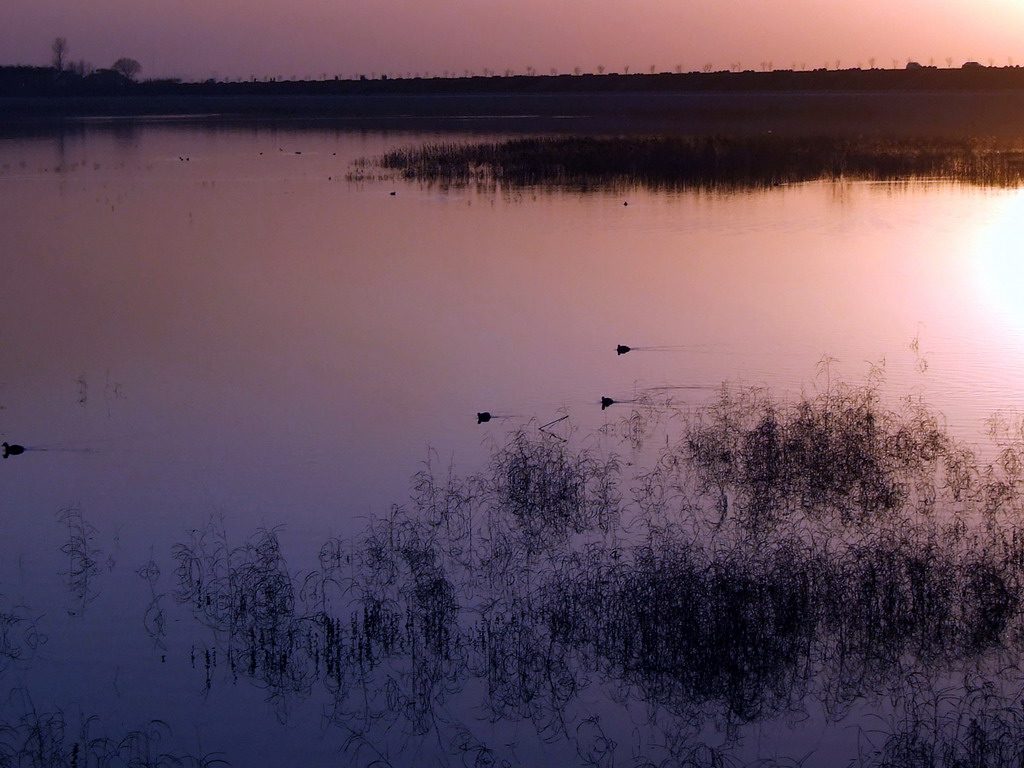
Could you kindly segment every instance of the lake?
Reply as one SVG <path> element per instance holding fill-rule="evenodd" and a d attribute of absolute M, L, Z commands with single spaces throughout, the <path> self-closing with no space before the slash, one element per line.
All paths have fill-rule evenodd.
<path fill-rule="evenodd" d="M 955 745 L 981 744 L 944 692 L 979 704 L 968 711 L 993 744 L 1019 724 L 995 715 L 1016 696 L 988 670 L 1019 663 L 1017 559 L 994 557 L 986 542 L 1014 549 L 1017 477 L 1009 465 L 999 533 L 938 547 L 949 514 L 975 522 L 982 492 L 900 532 L 909 507 L 877 529 L 840 527 L 820 549 L 804 520 L 780 530 L 695 523 L 699 499 L 737 509 L 762 491 L 722 467 L 738 449 L 714 448 L 700 489 L 665 473 L 665 451 L 690 427 L 729 392 L 744 396 L 747 437 L 769 412 L 788 431 L 796 422 L 783 404 L 804 399 L 826 424 L 833 412 L 908 413 L 906 402 L 926 404 L 947 439 L 974 446 L 979 466 L 1000 456 L 1019 416 L 1024 333 L 1021 191 L 930 180 L 895 182 L 824 181 L 747 191 L 445 187 L 405 181 L 391 170 L 352 176 L 354 161 L 429 141 L 478 141 L 479 135 L 345 130 L 315 125 L 96 120 L 53 132 L 0 138 L 0 227 L 4 233 L 0 295 L 0 439 L 27 449 L 0 462 L 0 693 L 0 765 L 285 765 L 700 765 L 717 760 L 881 764 L 926 743 L 938 755 L 941 734 L 903 736 L 910 712 L 953 728 Z M 900 575 L 860 623 L 906 620 L 913 628 L 867 639 L 825 608 L 854 583 L 866 595 L 868 571 Z M 890 490 L 913 507 L 932 476 L 941 502 L 954 484 L 917 453 Z M 1004 618 L 994 625 L 957 607 L 969 593 Z M 826 499 L 830 510 L 866 504 L 844 486 Z M 938 615 L 951 634 L 923 641 L 916 633 Z M 847 388 L 854 394 L 838 406 L 818 398 Z M 1003 444 L 990 439 L 992 424 L 1004 424 Z"/>

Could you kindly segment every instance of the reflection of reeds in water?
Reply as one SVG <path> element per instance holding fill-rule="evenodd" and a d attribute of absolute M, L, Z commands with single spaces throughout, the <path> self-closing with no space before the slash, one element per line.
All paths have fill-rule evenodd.
<path fill-rule="evenodd" d="M 30 660 L 38 646 L 46 641 L 38 631 L 36 619 L 32 618 L 24 606 L 5 606 L 0 607 L 0 674 L 4 673 L 10 666 Z"/>
<path fill-rule="evenodd" d="M 1006 695 L 991 681 L 969 675 L 957 689 L 936 690 L 925 681 L 911 678 L 906 684 L 913 690 L 905 699 L 906 704 L 883 732 L 874 734 L 862 750 L 861 764 L 873 768 L 902 768 L 906 766 L 934 766 L 938 768 L 1004 768 L 1021 765 L 1024 760 L 1024 713 L 1020 691 Z"/>
<path fill-rule="evenodd" d="M 398 170 L 405 178 L 453 186 L 476 184 L 518 187 L 544 185 L 580 189 L 596 186 L 639 184 L 659 188 L 755 188 L 825 179 L 878 180 L 942 179 L 980 185 L 1006 187 L 1019 185 L 1024 177 L 1024 148 L 975 139 L 889 139 L 830 137 L 799 138 L 765 135 L 750 137 L 577 137 L 531 138 L 479 143 L 437 143 L 393 150 L 376 159 L 382 168 Z"/>
<path fill-rule="evenodd" d="M 143 623 L 145 630 L 152 640 L 155 646 L 161 650 L 166 650 L 164 639 L 166 635 L 166 615 L 161 603 L 163 595 L 157 593 L 157 586 L 161 574 L 158 564 L 151 558 L 147 563 L 136 570 L 136 574 L 148 583 L 150 594 L 150 601 L 145 610 Z"/>
<path fill-rule="evenodd" d="M 884 410 L 873 387 L 836 387 L 794 403 L 777 402 L 758 390 L 724 391 L 717 404 L 702 410 L 690 425 L 682 448 L 686 469 L 700 494 L 715 493 L 722 513 L 730 510 L 748 526 L 771 525 L 788 516 L 835 517 L 846 523 L 886 517 L 912 504 L 914 512 L 930 512 L 935 500 L 936 473 L 944 469 L 943 489 L 960 498 L 971 482 L 961 473 L 952 444 L 934 414 L 909 402 L 903 414 Z"/>
<path fill-rule="evenodd" d="M 671 414 L 679 433 L 639 476 L 623 477 L 623 463 L 529 429 L 514 433 L 480 474 L 463 477 L 427 465 L 416 477 L 412 502 L 371 523 L 357 539 L 325 542 L 316 569 L 300 579 L 289 572 L 272 529 L 232 549 L 216 524 L 177 547 L 179 598 L 210 626 L 232 672 L 263 684 L 284 717 L 289 696 L 329 695 L 331 721 L 347 730 L 349 754 L 356 764 L 407 764 L 441 744 L 459 759 L 517 762 L 515 755 L 474 735 L 476 718 L 530 728 L 538 744 L 562 744 L 579 764 L 611 764 L 632 737 L 597 718 L 593 706 L 646 710 L 664 737 L 666 717 L 678 734 L 646 742 L 645 764 L 686 764 L 695 755 L 725 761 L 719 751 L 701 751 L 700 724 L 711 721 L 740 741 L 744 725 L 815 707 L 838 719 L 867 700 L 879 702 L 892 714 L 889 734 L 859 760 L 878 765 L 1007 765 L 1013 762 L 956 762 L 988 739 L 1024 738 L 1020 722 L 987 702 L 927 716 L 906 681 L 946 677 L 971 668 L 976 680 L 987 681 L 986 670 L 1024 651 L 1024 530 L 1018 522 L 1023 443 L 1004 431 L 998 460 L 987 465 L 947 435 L 939 416 L 918 402 L 886 411 L 874 386 L 833 385 L 790 404 L 759 390 L 724 389 L 719 400 L 704 408 Z M 1003 665 L 992 695 L 1011 698 L 1024 691 L 1024 674 Z M 923 744 L 942 758 L 914 764 L 907 756 Z M 956 696 L 987 688 L 970 683 L 953 688 Z"/>
<path fill-rule="evenodd" d="M 97 595 L 94 581 L 99 572 L 97 559 L 102 553 L 94 544 L 97 532 L 94 526 L 86 520 L 80 507 L 74 506 L 59 510 L 58 519 L 66 528 L 66 539 L 60 550 L 68 557 L 68 569 L 64 574 L 67 578 L 67 586 L 76 602 L 76 607 L 67 609 L 70 615 L 80 614 Z"/>
<path fill-rule="evenodd" d="M 15 689 L 10 693 L 0 711 L 0 766 L 23 768 L 211 768 L 229 763 L 211 754 L 199 756 L 167 750 L 166 744 L 172 730 L 165 722 L 155 720 L 119 736 L 99 735 L 95 734 L 98 718 L 83 716 L 77 729 L 70 724 L 62 710 L 43 711 L 37 710 L 25 689 Z"/>

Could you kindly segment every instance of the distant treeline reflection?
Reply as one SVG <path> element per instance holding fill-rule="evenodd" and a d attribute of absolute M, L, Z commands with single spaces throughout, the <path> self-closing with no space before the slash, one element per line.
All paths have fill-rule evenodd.
<path fill-rule="evenodd" d="M 659 188 L 725 189 L 756 188 L 819 180 L 864 180 L 887 181 L 939 179 L 985 186 L 1016 187 L 1024 180 L 1024 146 L 984 139 L 898 139 L 859 137 L 790 137 L 767 134 L 756 136 L 573 137 L 531 138 L 475 143 L 433 143 L 389 151 L 375 160 L 380 167 L 398 170 L 404 178 L 439 184 L 525 187 L 539 185 L 583 190 L 596 186 L 642 185 Z M 357 162 L 352 177 L 363 177 L 371 161 Z"/>
<path fill-rule="evenodd" d="M 259 530 L 241 546 L 229 546 L 224 527 L 213 523 L 176 547 L 178 596 L 214 632 L 221 666 L 264 687 L 283 719 L 294 696 L 328 695 L 328 720 L 344 729 L 354 764 L 403 765 L 443 747 L 458 765 L 513 765 L 532 762 L 523 726 L 548 759 L 561 747 L 560 764 L 638 766 L 736 764 L 729 751 L 742 748 L 745 725 L 788 718 L 834 722 L 868 707 L 888 718 L 841 761 L 873 765 L 1018 765 L 1024 754 L 1020 653 L 1024 646 L 1024 529 L 1020 525 L 1024 443 L 1019 427 L 993 422 L 999 455 L 989 463 L 948 435 L 939 416 L 918 401 L 891 411 L 882 405 L 876 387 L 834 384 L 791 403 L 759 390 L 726 388 L 712 405 L 686 411 L 663 399 L 641 404 L 616 430 L 638 446 L 657 422 L 675 434 L 643 472 L 595 449 L 575 448 L 532 427 L 514 433 L 494 451 L 488 470 L 464 478 L 429 464 L 417 475 L 414 496 L 352 540 L 332 539 L 323 545 L 315 570 L 291 572 L 273 530 Z M 707 743 L 709 726 L 720 743 Z"/>

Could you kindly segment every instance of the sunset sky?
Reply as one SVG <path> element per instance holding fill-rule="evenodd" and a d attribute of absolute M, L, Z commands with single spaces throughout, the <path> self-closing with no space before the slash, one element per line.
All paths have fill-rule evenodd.
<path fill-rule="evenodd" d="M 948 57 L 956 66 L 968 59 L 999 65 L 1024 63 L 1024 1 L 1011 0 L 784 0 L 776 4 L 755 0 L 381 0 L 0 0 L 0 64 L 49 64 L 51 42 L 56 35 L 67 38 L 70 58 L 106 67 L 123 55 L 139 60 L 143 77 L 222 78 L 352 76 L 359 73 L 432 74 L 535 69 L 539 73 L 595 70 L 601 64 L 609 71 L 697 69 L 704 67 L 761 69 L 768 61 L 776 68 L 842 66 L 903 66 L 908 58 L 945 67 Z"/>

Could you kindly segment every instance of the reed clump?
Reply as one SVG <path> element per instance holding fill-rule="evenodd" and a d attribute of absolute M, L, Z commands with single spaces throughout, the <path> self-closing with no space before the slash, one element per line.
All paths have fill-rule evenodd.
<path fill-rule="evenodd" d="M 932 512 L 937 495 L 966 496 L 976 476 L 960 464 L 970 460 L 949 437 L 938 415 L 909 400 L 900 411 L 883 408 L 878 390 L 874 386 L 850 387 L 839 384 L 791 402 L 773 398 L 763 390 L 723 388 L 717 401 L 690 414 L 676 453 L 686 482 L 698 495 L 713 497 L 721 516 L 732 515 L 751 527 L 771 526 L 795 517 L 819 519 L 833 518 L 844 524 L 871 522 L 906 510 L 919 514 Z"/>
<path fill-rule="evenodd" d="M 485 185 L 517 188 L 539 186 L 583 190 L 599 187 L 642 186 L 660 189 L 731 189 L 758 188 L 820 180 L 902 181 L 920 179 L 941 179 L 981 186 L 1016 187 L 1024 181 L 1024 146 L 984 139 L 891 139 L 860 137 L 797 137 L 761 135 L 757 136 L 560 137 L 520 138 L 496 142 L 458 143 L 432 143 L 392 150 L 375 159 L 377 164 L 408 179 L 447 186 Z"/>

